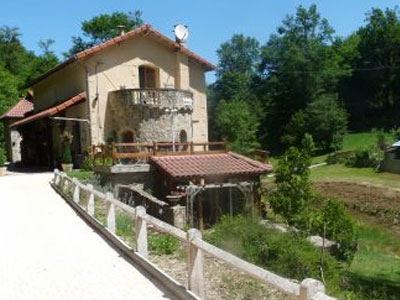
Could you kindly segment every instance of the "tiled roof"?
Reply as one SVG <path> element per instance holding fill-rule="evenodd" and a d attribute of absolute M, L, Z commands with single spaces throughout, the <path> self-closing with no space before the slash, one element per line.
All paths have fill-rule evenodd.
<path fill-rule="evenodd" d="M 212 154 L 190 155 L 168 156 L 155 156 L 151 157 L 151 162 L 164 173 L 175 179 L 190 179 L 212 177 L 252 177 L 272 172 L 272 165 L 265 164 L 231 152 L 226 153 Z"/>
<path fill-rule="evenodd" d="M 34 107 L 33 103 L 29 101 L 24 98 L 21 98 L 18 103 L 10 109 L 4 114 L 0 117 L 0 119 L 7 118 L 23 118 L 25 114 L 33 110 L 35 108 Z"/>
<path fill-rule="evenodd" d="M 216 67 L 211 63 L 205 59 L 199 56 L 184 46 L 172 40 L 166 36 L 156 30 L 148 24 L 139 27 L 122 35 L 118 36 L 98 45 L 92 47 L 82 51 L 74 55 L 65 61 L 59 64 L 49 71 L 30 82 L 27 86 L 31 86 L 37 83 L 46 78 L 55 72 L 76 61 L 82 59 L 86 58 L 110 46 L 115 45 L 125 40 L 129 39 L 133 37 L 150 34 L 157 39 L 165 43 L 171 47 L 175 50 L 183 53 L 202 64 L 206 67 L 207 71 L 215 70 Z"/>
<path fill-rule="evenodd" d="M 56 106 L 47 109 L 27 117 L 21 120 L 15 122 L 10 125 L 10 127 L 12 127 L 28 123 L 33 121 L 39 119 L 55 115 L 64 110 L 76 104 L 85 100 L 86 100 L 85 92 L 81 92 L 83 93 L 78 94 Z"/>

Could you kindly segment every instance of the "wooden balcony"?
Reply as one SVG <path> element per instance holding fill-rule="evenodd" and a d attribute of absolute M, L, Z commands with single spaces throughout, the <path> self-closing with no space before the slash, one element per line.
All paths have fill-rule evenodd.
<path fill-rule="evenodd" d="M 143 105 L 152 107 L 163 108 L 172 108 L 193 110 L 193 94 L 189 91 L 174 89 L 124 89 L 120 90 L 111 92 L 111 101 L 116 101 L 124 103 L 124 105 L 130 106 Z"/>
<path fill-rule="evenodd" d="M 227 152 L 226 143 L 224 142 L 210 142 L 200 143 L 190 142 L 182 143 L 160 142 L 156 142 L 152 143 L 115 143 L 108 145 L 92 146 L 91 153 L 91 157 L 95 165 L 111 165 L 122 164 L 141 163 L 139 162 L 147 163 L 150 157 L 154 156 L 173 155 L 191 155 L 208 154 L 223 153 Z"/>

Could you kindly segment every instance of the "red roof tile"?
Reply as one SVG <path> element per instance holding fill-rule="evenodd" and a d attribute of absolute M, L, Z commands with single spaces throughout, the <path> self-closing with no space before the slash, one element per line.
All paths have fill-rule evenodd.
<path fill-rule="evenodd" d="M 81 93 L 67 100 L 56 106 L 47 109 L 30 116 L 27 117 L 21 120 L 15 122 L 10 125 L 10 127 L 12 127 L 28 123 L 33 121 L 39 119 L 55 115 L 64 110 L 76 104 L 85 100 L 86 100 L 86 97 L 84 92 Z"/>
<path fill-rule="evenodd" d="M 252 177 L 272 172 L 272 165 L 268 165 L 231 152 L 226 153 L 214 154 L 190 155 L 168 156 L 157 156 L 151 157 L 150 161 L 159 169 L 174 179 L 190 179 L 220 176 L 229 177 Z"/>
<path fill-rule="evenodd" d="M 185 54 L 205 66 L 208 71 L 211 71 L 216 69 L 215 65 L 191 51 L 184 46 L 172 40 L 168 37 L 159 32 L 153 28 L 148 24 L 146 24 L 124 34 L 111 39 L 100 44 L 84 50 L 76 54 L 65 61 L 59 64 L 44 74 L 35 79 L 26 86 L 31 86 L 37 83 L 51 75 L 53 73 L 78 60 L 83 59 L 92 55 L 110 46 L 115 45 L 125 40 L 129 39 L 133 37 L 150 34 L 159 40 L 164 42 L 170 46 L 175 50 L 179 51 Z"/>
<path fill-rule="evenodd" d="M 34 108 L 33 103 L 29 101 L 24 98 L 22 98 L 17 104 L 10 109 L 4 114 L 0 117 L 0 119 L 7 118 L 23 118 L 25 114 L 33 110 Z"/>

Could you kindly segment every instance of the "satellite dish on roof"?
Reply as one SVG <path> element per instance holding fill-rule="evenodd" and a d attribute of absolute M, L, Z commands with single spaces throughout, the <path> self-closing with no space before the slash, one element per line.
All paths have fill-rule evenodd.
<path fill-rule="evenodd" d="M 187 26 L 180 24 L 174 26 L 174 32 L 176 40 L 179 43 L 185 43 L 187 40 L 189 36 L 189 32 L 188 31 Z"/>

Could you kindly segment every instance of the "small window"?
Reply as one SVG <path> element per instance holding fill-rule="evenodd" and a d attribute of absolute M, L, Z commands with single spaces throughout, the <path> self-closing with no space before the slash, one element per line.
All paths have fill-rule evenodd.
<path fill-rule="evenodd" d="M 144 66 L 140 66 L 139 69 L 139 86 L 141 89 L 150 88 L 156 88 L 157 83 L 156 76 L 156 69 L 150 67 Z"/>
<path fill-rule="evenodd" d="M 135 141 L 134 132 L 129 130 L 128 131 L 124 131 L 121 136 L 122 143 L 134 143 Z"/>
<path fill-rule="evenodd" d="M 187 134 L 185 130 L 181 130 L 180 133 L 179 138 L 180 136 L 180 142 L 182 143 L 186 143 L 188 141 L 187 136 Z"/>

